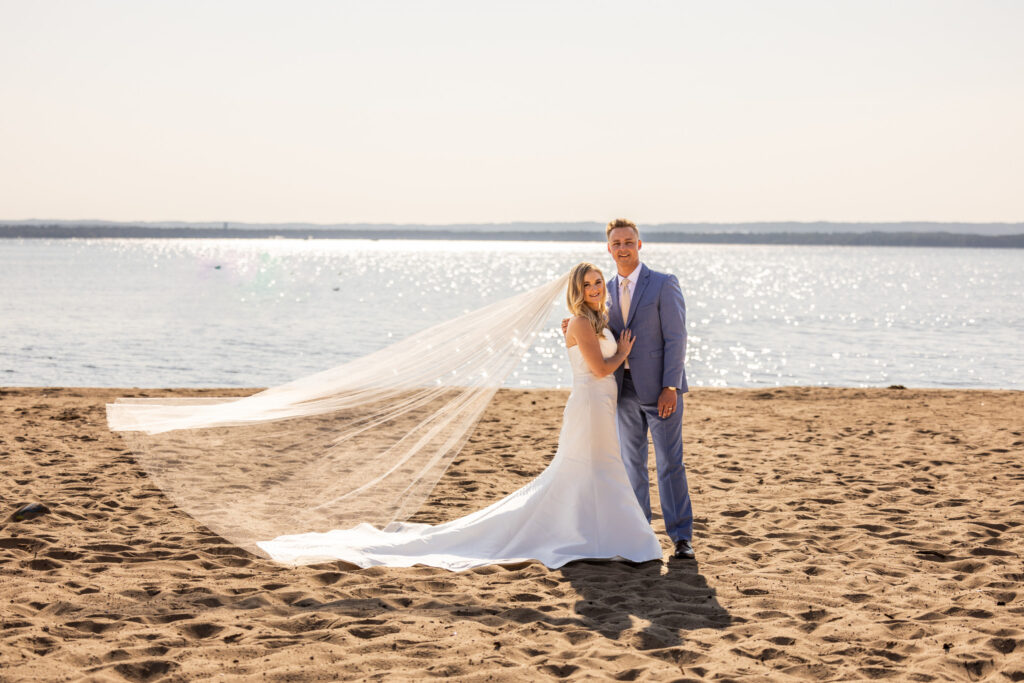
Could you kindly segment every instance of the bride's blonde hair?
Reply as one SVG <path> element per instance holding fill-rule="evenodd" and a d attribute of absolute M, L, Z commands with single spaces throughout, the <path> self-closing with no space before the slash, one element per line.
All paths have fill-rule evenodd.
<path fill-rule="evenodd" d="M 607 286 L 605 282 L 605 294 L 597 311 L 587 305 L 585 298 L 585 277 L 592 271 L 599 273 L 604 281 L 603 272 L 591 263 L 584 262 L 576 265 L 570 270 L 567 292 L 567 305 L 570 312 L 574 315 L 583 317 L 588 319 L 597 335 L 601 335 L 603 330 L 607 325 Z"/>

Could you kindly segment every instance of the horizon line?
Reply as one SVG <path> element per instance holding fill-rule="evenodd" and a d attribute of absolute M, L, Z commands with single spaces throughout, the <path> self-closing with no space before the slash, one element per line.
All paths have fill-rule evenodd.
<path fill-rule="evenodd" d="M 283 225 L 338 226 L 366 226 L 399 227 L 404 226 L 445 227 L 523 225 L 606 225 L 607 221 L 588 219 L 568 221 L 531 220 L 428 222 L 351 221 L 347 222 L 329 222 L 300 220 L 280 221 L 265 221 L 218 219 L 194 220 L 168 219 L 144 219 L 118 220 L 95 218 L 62 219 L 58 218 L 22 218 L 18 219 L 0 219 L 0 224 L 55 223 L 101 223 L 129 225 L 171 223 L 188 225 L 223 224 L 279 226 Z M 817 219 L 805 220 L 683 221 L 636 222 L 638 226 L 711 225 L 783 225 L 787 224 L 814 225 L 826 224 L 831 225 L 1024 225 L 1024 221 L 985 221 L 916 219 L 912 220 L 872 220 L 868 221 L 848 220 Z"/>

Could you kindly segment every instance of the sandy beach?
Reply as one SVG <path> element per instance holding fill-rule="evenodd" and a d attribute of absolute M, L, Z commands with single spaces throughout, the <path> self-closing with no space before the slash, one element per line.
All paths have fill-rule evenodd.
<path fill-rule="evenodd" d="M 0 389 L 0 453 L 2 520 L 0 527 L 0 680 L 186 680 L 210 677 L 269 680 L 406 679 L 453 677 L 474 681 L 561 678 L 648 680 L 745 679 L 1023 681 L 1024 670 L 1024 392 L 795 388 L 764 390 L 698 389 L 686 398 L 684 440 L 695 513 L 697 562 L 576 562 L 554 572 L 536 563 L 488 567 L 460 574 L 429 568 L 359 570 L 338 562 L 290 569 L 244 552 L 207 531 L 152 486 L 119 436 L 106 429 L 104 404 L 126 395 L 243 395 L 247 391 L 20 388 Z M 467 445 L 414 520 L 434 523 L 460 516 L 518 488 L 541 471 L 554 453 L 566 392 L 502 390 Z M 43 502 L 52 512 L 27 521 L 9 521 L 10 512 L 28 502 Z M 669 546 L 657 514 L 654 523 L 668 558 Z"/>

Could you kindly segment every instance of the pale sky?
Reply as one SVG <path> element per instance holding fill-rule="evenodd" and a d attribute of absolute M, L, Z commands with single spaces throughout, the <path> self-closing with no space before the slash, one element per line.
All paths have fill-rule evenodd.
<path fill-rule="evenodd" d="M 695 2 L 498 1 L 96 1 L 0 0 L 0 219 L 218 220 L 262 222 L 384 222 L 417 223 L 604 220 L 622 215 L 644 223 L 801 220 L 864 221 L 1023 221 L 1024 208 L 1024 1 L 774 0 Z"/>

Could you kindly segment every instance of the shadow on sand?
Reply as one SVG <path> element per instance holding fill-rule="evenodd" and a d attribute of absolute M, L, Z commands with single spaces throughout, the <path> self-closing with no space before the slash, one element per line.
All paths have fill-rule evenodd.
<path fill-rule="evenodd" d="M 695 561 L 671 559 L 637 564 L 627 562 L 587 561 L 572 562 L 558 570 L 546 570 L 539 563 L 529 562 L 504 567 L 502 571 L 533 570 L 544 573 L 542 594 L 514 593 L 514 603 L 475 598 L 463 593 L 436 595 L 424 604 L 422 592 L 403 610 L 386 598 L 349 599 L 326 602 L 300 600 L 289 606 L 297 611 L 326 610 L 342 612 L 354 617 L 376 617 L 398 611 L 425 612 L 448 618 L 477 620 L 490 626 L 511 622 L 522 625 L 540 624 L 564 633 L 572 642 L 589 637 L 587 633 L 618 641 L 637 650 L 658 652 L 651 653 L 685 667 L 690 653 L 680 647 L 686 640 L 686 632 L 698 629 L 723 629 L 733 623 L 733 618 L 721 604 Z M 436 570 L 420 579 L 436 587 L 446 583 L 447 572 Z M 538 574 L 520 579 L 510 577 L 505 584 L 521 582 L 524 591 L 538 588 Z M 316 567 L 341 570 L 339 577 L 359 569 L 338 562 Z"/>
<path fill-rule="evenodd" d="M 581 625 L 611 639 L 629 638 L 636 649 L 645 650 L 675 647 L 683 643 L 682 632 L 703 628 L 722 629 L 732 623 L 732 617 L 718 601 L 714 591 L 700 572 L 697 561 L 672 559 L 665 564 L 659 561 L 637 564 L 581 561 L 569 564 L 561 570 L 581 598 L 574 607 Z"/>

